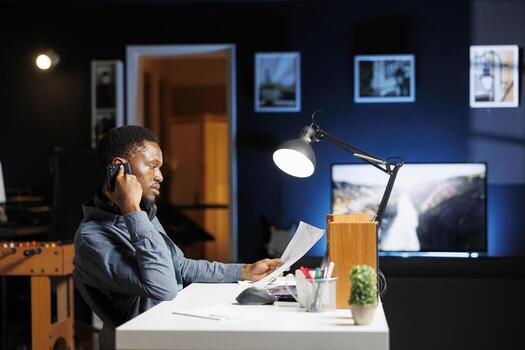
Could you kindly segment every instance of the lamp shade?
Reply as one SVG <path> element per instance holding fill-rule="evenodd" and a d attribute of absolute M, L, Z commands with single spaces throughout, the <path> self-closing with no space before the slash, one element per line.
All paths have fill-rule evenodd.
<path fill-rule="evenodd" d="M 308 177 L 314 172 L 316 163 L 314 152 L 310 144 L 302 139 L 293 139 L 282 144 L 273 154 L 274 163 L 283 171 L 290 175 L 303 178 Z"/>

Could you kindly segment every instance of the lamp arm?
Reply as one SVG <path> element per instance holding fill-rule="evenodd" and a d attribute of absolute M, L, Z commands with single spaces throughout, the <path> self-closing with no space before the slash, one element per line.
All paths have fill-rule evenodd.
<path fill-rule="evenodd" d="M 402 162 L 398 162 L 393 164 L 394 167 L 391 173 L 387 184 L 381 201 L 376 215 L 373 220 L 377 222 L 377 229 L 379 229 L 381 225 L 382 218 L 391 194 L 397 174 L 399 170 L 403 164 Z"/>
<path fill-rule="evenodd" d="M 350 153 L 354 156 L 384 172 L 390 176 L 384 192 L 377 212 L 373 220 L 377 222 L 377 228 L 380 229 L 381 222 L 395 182 L 397 174 L 403 163 L 403 161 L 392 163 L 381 159 L 357 147 L 347 143 L 336 137 L 327 133 L 314 124 L 311 126 L 315 131 L 315 137 L 312 141 L 317 142 L 324 138 Z M 380 163 L 384 168 L 379 165 Z"/>
<path fill-rule="evenodd" d="M 327 133 L 315 125 L 314 128 L 316 132 L 316 142 L 324 138 L 343 149 L 350 153 L 356 157 L 386 173 L 391 175 L 390 163 L 381 159 L 378 157 L 369 153 L 334 136 Z M 378 165 L 379 164 L 382 164 L 386 167 L 384 168 Z"/>

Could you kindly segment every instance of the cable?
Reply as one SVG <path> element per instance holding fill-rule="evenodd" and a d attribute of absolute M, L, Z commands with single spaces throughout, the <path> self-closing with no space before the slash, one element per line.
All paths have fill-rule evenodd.
<path fill-rule="evenodd" d="M 313 111 L 311 118 L 312 120 L 312 125 L 316 125 L 317 127 L 316 118 L 318 119 L 319 114 L 323 111 L 320 109 Z"/>
<path fill-rule="evenodd" d="M 378 267 L 378 284 L 379 294 L 381 298 L 382 299 L 385 294 L 387 290 L 387 283 L 385 275 L 382 272 Z"/>

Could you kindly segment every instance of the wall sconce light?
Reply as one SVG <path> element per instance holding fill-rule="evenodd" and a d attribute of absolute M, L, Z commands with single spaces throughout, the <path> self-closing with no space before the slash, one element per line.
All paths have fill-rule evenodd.
<path fill-rule="evenodd" d="M 57 65 L 58 64 L 60 59 L 58 55 L 54 51 L 50 50 L 46 51 L 38 54 L 35 60 L 35 63 L 38 68 L 42 70 L 47 70 Z"/>

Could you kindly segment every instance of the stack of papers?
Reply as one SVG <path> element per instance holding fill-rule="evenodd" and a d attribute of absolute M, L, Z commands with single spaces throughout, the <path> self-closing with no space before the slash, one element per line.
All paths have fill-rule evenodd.
<path fill-rule="evenodd" d="M 313 246 L 323 235 L 325 231 L 301 221 L 292 239 L 289 243 L 281 257 L 284 263 L 272 273 L 266 277 L 252 284 L 257 287 L 263 288 L 287 270 L 298 260 L 308 252 Z"/>

